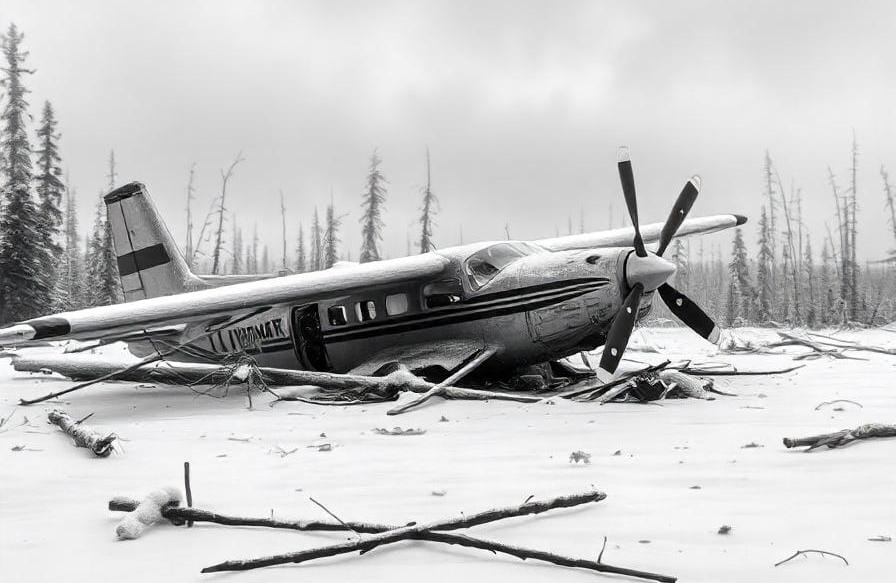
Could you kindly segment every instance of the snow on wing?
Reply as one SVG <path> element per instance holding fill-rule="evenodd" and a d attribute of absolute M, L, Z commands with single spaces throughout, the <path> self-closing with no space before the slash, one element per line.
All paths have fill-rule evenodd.
<path fill-rule="evenodd" d="M 631 247 L 634 235 L 633 227 L 624 228 L 545 239 L 534 241 L 552 251 L 599 248 L 604 247 Z M 725 214 L 689 219 L 685 220 L 676 233 L 676 238 L 697 234 L 706 234 L 730 228 L 744 224 L 747 219 L 743 216 L 731 214 Z M 639 227 L 644 244 L 658 242 L 664 223 L 653 223 Z"/>
<path fill-rule="evenodd" d="M 440 255 L 429 254 L 369 263 L 340 269 L 314 272 L 148 299 L 57 314 L 28 320 L 0 330 L 0 345 L 43 339 L 91 339 L 156 327 L 203 321 L 222 317 L 243 315 L 253 310 L 286 303 L 307 303 L 337 293 L 349 294 L 356 290 L 393 283 L 437 276 L 448 266 L 449 261 Z"/>

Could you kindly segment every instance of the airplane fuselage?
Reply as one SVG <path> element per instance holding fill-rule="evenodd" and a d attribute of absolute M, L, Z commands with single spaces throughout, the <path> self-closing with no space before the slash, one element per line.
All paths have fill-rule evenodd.
<path fill-rule="evenodd" d="M 631 249 L 613 248 L 551 252 L 523 242 L 496 242 L 456 247 L 434 252 L 447 260 L 442 274 L 414 279 L 396 277 L 395 281 L 349 294 L 330 293 L 314 299 L 281 303 L 253 317 L 228 326 L 191 345 L 177 355 L 178 360 L 207 362 L 212 358 L 224 358 L 235 353 L 249 353 L 261 366 L 372 374 L 393 349 L 434 346 L 436 352 L 455 344 L 468 350 L 472 344 L 499 348 L 484 370 L 503 371 L 560 358 L 601 346 L 627 289 L 620 289 L 625 260 Z M 477 273 L 476 253 L 517 253 L 521 254 L 495 273 Z M 154 347 L 143 341 L 129 344 L 139 357 L 154 352 Z M 201 329 L 205 324 L 193 324 L 184 333 L 185 338 Z M 428 362 L 438 362 L 449 355 L 429 354 Z M 651 308 L 647 300 L 638 315 L 642 318 Z"/>

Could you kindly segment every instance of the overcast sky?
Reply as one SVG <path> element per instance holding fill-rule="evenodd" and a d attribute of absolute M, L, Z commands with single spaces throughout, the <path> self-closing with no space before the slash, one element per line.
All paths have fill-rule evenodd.
<path fill-rule="evenodd" d="M 106 185 L 108 152 L 114 147 L 121 184 L 135 179 L 146 183 L 180 243 L 185 234 L 184 195 L 189 168 L 196 163 L 199 216 L 220 188 L 220 171 L 242 150 L 245 160 L 232 179 L 229 206 L 246 232 L 256 224 L 278 259 L 280 246 L 279 189 L 286 194 L 291 248 L 300 222 L 308 226 L 313 205 L 326 206 L 332 191 L 338 210 L 346 213 L 343 242 L 357 259 L 359 204 L 371 151 L 378 147 L 389 184 L 384 253 L 404 255 L 409 232 L 415 239 L 426 146 L 432 153 L 433 187 L 442 202 L 435 238 L 440 247 L 457 243 L 462 224 L 464 241 L 503 238 L 506 223 L 513 238 L 538 238 L 566 232 L 570 216 L 577 231 L 581 210 L 588 230 L 601 229 L 621 223 L 623 207 L 615 164 L 617 146 L 631 146 L 643 222 L 662 221 L 687 177 L 699 172 L 705 185 L 692 215 L 735 212 L 750 216 L 747 241 L 756 240 L 764 151 L 769 148 L 786 184 L 802 188 L 807 223 L 817 249 L 834 209 L 826 169 L 829 164 L 845 185 L 853 128 L 861 149 L 859 256 L 875 258 L 894 246 L 885 220 L 880 165 L 887 165 L 896 177 L 896 2 L 779 2 L 501 2 L 97 1 L 4 0 L 0 25 L 15 22 L 25 34 L 34 74 L 26 80 L 35 119 L 45 98 L 58 109 L 64 162 L 80 195 L 82 226 L 89 226 L 92 203 Z M 710 235 L 706 244 L 728 246 L 726 236 Z"/>

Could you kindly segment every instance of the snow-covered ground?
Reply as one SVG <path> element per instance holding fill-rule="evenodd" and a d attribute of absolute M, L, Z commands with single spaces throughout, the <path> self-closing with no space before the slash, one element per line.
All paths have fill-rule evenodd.
<path fill-rule="evenodd" d="M 361 407 L 324 407 L 290 402 L 268 407 L 269 396 L 257 398 L 252 412 L 238 387 L 225 399 L 198 397 L 185 388 L 111 383 L 72 394 L 63 403 L 15 408 L 18 399 L 66 387 L 68 380 L 14 372 L 6 359 L 0 362 L 0 416 L 14 415 L 0 435 L 0 578 L 4 581 L 389 581 L 584 581 L 621 578 L 431 543 L 409 541 L 372 552 L 237 574 L 200 575 L 201 568 L 221 561 L 291 551 L 344 540 L 346 535 L 197 524 L 192 530 L 161 524 L 136 541 L 117 542 L 114 532 L 119 515 L 105 509 L 114 494 L 136 497 L 166 485 L 182 485 L 182 463 L 190 460 L 195 506 L 240 515 L 329 519 L 308 497 L 314 497 L 343 519 L 396 523 L 438 519 L 526 500 L 599 489 L 609 494 L 604 502 L 476 527 L 471 535 L 595 559 L 604 536 L 609 538 L 604 562 L 677 576 L 683 581 L 893 581 L 896 543 L 868 541 L 869 537 L 896 534 L 896 439 L 869 440 L 846 448 L 808 453 L 783 448 L 781 437 L 813 435 L 872 422 L 896 422 L 895 356 L 854 352 L 865 360 L 818 360 L 793 373 L 777 376 L 720 378 L 717 386 L 739 395 L 710 401 L 670 400 L 657 405 L 573 403 L 446 402 L 439 399 L 399 417 L 386 417 L 387 404 Z M 712 347 L 684 329 L 649 329 L 635 334 L 633 349 L 645 339 L 663 349 L 663 354 L 629 351 L 628 357 L 656 363 L 664 357 L 729 361 L 744 369 L 794 365 L 791 355 L 717 355 Z M 46 412 L 61 405 L 75 418 L 94 413 L 88 424 L 123 437 L 124 454 L 98 460 L 46 423 Z M 884 330 L 844 333 L 869 344 L 896 346 L 896 334 Z M 815 555 L 772 566 L 798 549 L 821 549 L 844 555 L 850 562 Z M 425 428 L 424 435 L 393 436 L 376 434 L 374 427 Z M 570 464 L 571 451 L 590 452 L 591 464 Z M 842 404 L 842 412 L 818 403 L 845 398 L 863 405 Z M 747 330 L 741 336 L 772 338 L 771 332 Z M 729 535 L 717 534 L 722 525 L 733 527 Z M 32 425 L 19 426 L 26 415 Z"/>

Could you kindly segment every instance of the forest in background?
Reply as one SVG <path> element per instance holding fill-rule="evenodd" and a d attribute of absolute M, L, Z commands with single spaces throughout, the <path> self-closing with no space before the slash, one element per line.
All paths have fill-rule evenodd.
<path fill-rule="evenodd" d="M 676 284 L 718 321 L 728 325 L 876 325 L 896 319 L 896 272 L 891 261 L 859 264 L 857 259 L 859 143 L 854 135 L 850 159 L 842 172 L 826 168 L 830 192 L 831 217 L 820 245 L 812 242 L 803 219 L 801 190 L 793 180 L 787 185 L 768 151 L 761 165 L 761 213 L 748 230 L 737 228 L 729 250 L 697 238 L 675 240 L 670 258 L 677 265 Z M 87 200 L 95 209 L 93 224 L 83 234 L 77 218 L 78 192 L 63 172 L 58 124 L 51 101 L 45 101 L 35 122 L 27 96 L 28 66 L 23 34 L 11 23 L 2 38 L 2 112 L 0 130 L 0 324 L 49 313 L 122 301 L 111 234 L 101 196 L 119 185 L 114 152 L 111 148 L 105 175 L 108 189 Z M 290 273 L 323 270 L 342 260 L 352 261 L 352 252 L 342 247 L 339 233 L 350 228 L 331 197 L 290 242 L 286 236 L 286 209 L 282 191 L 279 195 L 283 220 L 282 249 L 261 245 L 257 228 L 247 231 L 227 209 L 228 183 L 244 159 L 239 153 L 228 168 L 221 170 L 221 187 L 205 214 L 195 222 L 194 166 L 186 180 L 187 235 L 182 245 L 187 262 L 197 273 L 226 274 Z M 386 224 L 387 183 L 378 151 L 373 151 L 360 195 L 362 244 L 357 256 L 360 262 L 379 261 L 382 237 Z M 429 149 L 421 166 L 427 180 L 420 193 L 418 236 L 407 241 L 407 253 L 432 251 L 438 201 L 431 186 Z M 865 189 L 865 195 L 875 191 L 887 210 L 893 238 L 896 242 L 896 215 L 893 186 L 884 167 L 880 167 L 881 186 Z M 652 317 L 674 320 L 665 307 L 658 304 Z M 748 254 L 746 238 L 754 228 L 756 255 Z"/>

